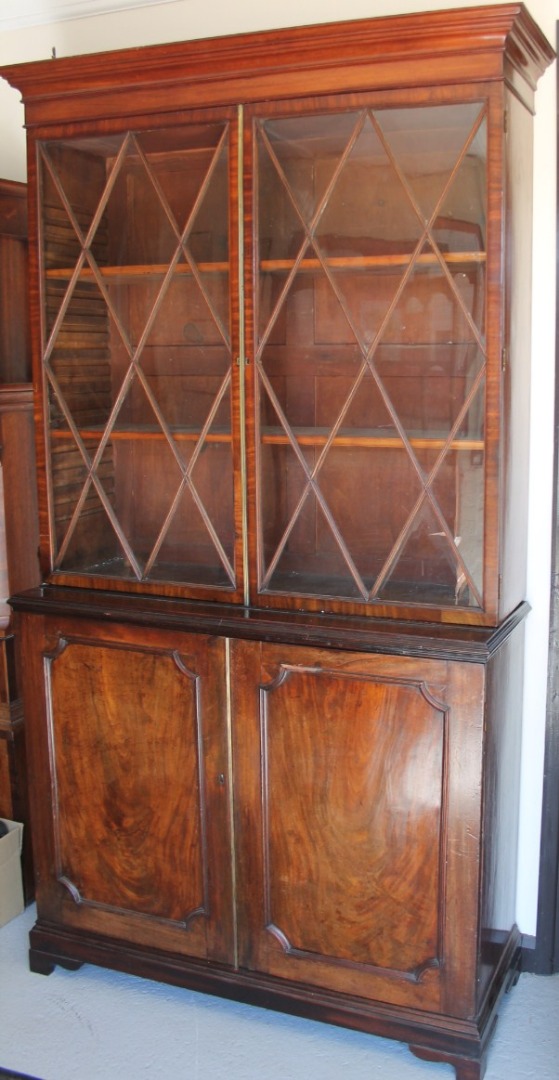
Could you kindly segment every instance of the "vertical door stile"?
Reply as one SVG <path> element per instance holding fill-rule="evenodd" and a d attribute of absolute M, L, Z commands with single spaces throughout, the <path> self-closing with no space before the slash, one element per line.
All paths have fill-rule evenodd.
<path fill-rule="evenodd" d="M 31 300 L 30 316 L 34 318 L 39 329 L 38 334 L 32 336 L 32 349 L 35 353 L 34 364 L 39 377 L 34 376 L 40 396 L 41 410 L 35 409 L 35 436 L 37 448 L 37 463 L 43 489 L 44 506 L 39 499 L 40 533 L 43 549 L 40 555 L 43 570 L 52 571 L 56 549 L 55 504 L 51 469 L 48 464 L 51 460 L 51 434 L 49 421 L 48 398 L 48 381 L 43 359 L 47 334 L 46 327 L 46 282 L 44 272 L 44 235 L 45 227 L 41 210 L 43 187 L 40 144 L 32 144 L 30 132 L 27 134 L 28 183 L 35 186 L 35 197 L 29 201 L 29 269 L 36 265 L 38 286 Z"/>
<path fill-rule="evenodd" d="M 237 109 L 237 226 L 238 276 L 238 314 L 239 322 L 238 330 L 239 404 L 239 437 L 241 472 L 241 494 L 242 546 L 243 580 L 243 595 L 245 606 L 249 605 L 249 566 L 248 543 L 246 433 L 245 378 L 246 365 L 245 318 L 245 290 L 244 205 L 244 112 L 243 105 L 239 104 Z"/>
<path fill-rule="evenodd" d="M 231 639 L 225 638 L 226 712 L 227 767 L 228 814 L 229 820 L 230 844 L 230 863 L 232 902 L 232 961 L 235 968 L 239 967 L 238 897 L 237 880 L 237 859 L 235 817 L 235 798 L 233 752 L 233 735 L 232 666 Z"/>

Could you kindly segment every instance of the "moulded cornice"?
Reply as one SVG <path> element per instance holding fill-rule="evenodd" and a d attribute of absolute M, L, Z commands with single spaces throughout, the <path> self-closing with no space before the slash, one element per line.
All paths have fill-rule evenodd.
<path fill-rule="evenodd" d="M 8 66 L 0 72 L 11 84 L 22 91 L 28 126 L 68 121 L 76 122 L 192 107 L 199 101 L 201 85 L 206 106 L 334 92 L 431 85 L 435 69 L 438 84 L 505 78 L 530 108 L 537 79 L 555 55 L 552 48 L 521 2 L 292 28 L 151 46 Z"/>

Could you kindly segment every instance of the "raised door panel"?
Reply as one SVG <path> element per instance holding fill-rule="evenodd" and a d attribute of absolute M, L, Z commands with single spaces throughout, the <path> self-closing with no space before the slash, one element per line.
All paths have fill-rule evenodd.
<path fill-rule="evenodd" d="M 43 744 L 34 751 L 35 777 L 41 790 L 48 784 L 37 772 L 37 754 L 48 753 L 52 792 L 38 790 L 35 797 L 42 810 L 52 800 L 52 819 L 42 827 L 40 917 L 135 943 L 148 944 L 194 957 L 228 961 L 231 939 L 231 883 L 224 708 L 224 644 L 219 639 L 165 634 L 147 641 L 141 632 L 61 624 L 48 630 L 44 642 L 33 648 L 36 669 L 43 664 L 46 702 L 46 731 L 40 723 L 32 736 Z"/>
<path fill-rule="evenodd" d="M 240 965 L 297 981 L 413 1007 L 469 1014 L 473 1008 L 480 831 L 480 785 L 482 730 L 482 671 L 477 666 L 243 644 L 235 649 L 234 669 L 240 698 L 234 715 L 243 718 L 236 733 L 236 770 L 239 804 Z M 472 785 L 472 770 L 478 769 L 478 779 Z"/>

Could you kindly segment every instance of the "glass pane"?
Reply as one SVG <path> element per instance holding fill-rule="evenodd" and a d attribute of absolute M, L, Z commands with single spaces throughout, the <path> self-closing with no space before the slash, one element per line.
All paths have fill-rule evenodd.
<path fill-rule="evenodd" d="M 444 604 L 464 601 L 461 588 L 461 574 L 455 551 L 430 503 L 424 501 L 419 511 L 414 514 L 410 527 L 387 575 L 379 590 L 379 596 L 385 600 L 398 602 L 407 597 L 413 602 L 439 603 Z"/>
<path fill-rule="evenodd" d="M 231 356 L 229 256 L 229 156 L 227 123 L 210 123 L 181 128 L 45 143 L 40 152 L 45 288 L 44 361 L 49 393 L 57 568 L 85 573 L 234 588 L 233 550 L 234 526 L 231 434 Z M 220 470 L 219 480 L 212 476 L 210 461 Z"/>
<path fill-rule="evenodd" d="M 337 523 L 322 500 L 318 499 L 312 488 L 304 482 L 304 476 L 293 461 L 290 462 L 282 447 L 274 447 L 270 455 L 274 461 L 274 471 L 280 482 L 266 501 L 266 536 L 270 573 L 268 587 L 273 592 L 297 592 L 302 589 L 306 594 L 321 596 L 328 585 L 335 580 L 339 594 L 350 599 L 363 598 L 363 588 L 358 573 L 352 576 L 351 565 L 336 541 Z"/>
<path fill-rule="evenodd" d="M 476 606 L 483 604 L 485 345 L 486 122 L 482 104 L 474 103 L 397 109 L 362 108 L 343 113 L 261 120 L 256 123 L 258 267 L 256 367 L 259 401 L 260 590 L 337 599 Z"/>
<path fill-rule="evenodd" d="M 69 449 L 63 454 L 57 451 L 53 455 L 53 474 L 55 497 L 59 510 L 58 523 L 65 532 L 58 547 L 66 569 L 80 571 L 86 566 L 89 573 L 128 578 L 135 578 L 133 562 L 119 541 L 110 516 L 115 504 L 115 447 L 109 442 L 96 471 L 97 487 L 93 482 L 91 473 L 79 463 L 78 455 Z M 96 451 L 95 445 L 86 442 L 85 447 L 92 462 Z M 68 500 L 66 504 L 68 512 L 65 519 L 62 514 L 64 492 Z"/>
<path fill-rule="evenodd" d="M 421 481 L 398 437 L 389 436 L 385 441 L 388 445 L 380 452 L 377 437 L 373 446 L 367 446 L 364 437 L 358 440 L 355 447 L 347 446 L 335 447 L 329 451 L 320 473 L 320 486 L 336 519 L 341 525 L 344 541 L 366 587 L 367 594 L 371 594 L 382 571 L 387 555 L 395 543 L 408 518 L 410 508 L 421 495 Z M 324 546 L 333 547 L 333 538 L 332 535 L 323 537 Z M 367 474 L 367 486 L 363 485 L 363 475 Z M 359 515 L 355 514 L 355 505 L 359 506 Z M 379 515 L 381 505 L 384 511 Z"/>

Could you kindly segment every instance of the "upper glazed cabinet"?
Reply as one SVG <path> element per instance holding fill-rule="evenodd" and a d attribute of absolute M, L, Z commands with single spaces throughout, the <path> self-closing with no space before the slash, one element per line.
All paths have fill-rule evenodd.
<path fill-rule="evenodd" d="M 41 504 L 43 567 L 52 582 L 276 607 L 495 625 L 523 599 L 530 293 L 525 283 L 531 197 L 529 169 L 533 88 L 550 50 L 521 5 L 431 15 L 427 64 L 424 23 L 407 17 L 405 45 L 398 42 L 398 19 L 341 25 L 335 41 L 321 28 L 277 34 L 252 36 L 238 55 L 226 43 L 205 53 L 200 42 L 151 50 L 144 72 L 151 110 L 129 52 L 96 75 L 88 57 L 6 71 L 24 91 L 36 181 L 36 254 L 42 283 L 35 318 L 40 327 L 41 431 L 47 466 Z M 47 76 L 51 111 L 39 85 Z"/>

